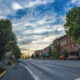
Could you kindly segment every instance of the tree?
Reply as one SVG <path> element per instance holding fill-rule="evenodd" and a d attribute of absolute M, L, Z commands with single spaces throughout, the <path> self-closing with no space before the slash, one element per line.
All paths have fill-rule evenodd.
<path fill-rule="evenodd" d="M 64 49 L 62 53 L 64 56 L 68 57 L 69 55 L 69 51 L 65 49 Z"/>
<path fill-rule="evenodd" d="M 49 48 L 49 56 L 53 55 L 52 54 L 52 51 L 50 47 Z"/>
<path fill-rule="evenodd" d="M 34 58 L 34 54 L 32 54 L 32 60 Z"/>
<path fill-rule="evenodd" d="M 59 56 L 58 55 L 58 51 L 54 48 L 52 52 L 52 56 L 55 57 Z"/>
<path fill-rule="evenodd" d="M 36 58 L 39 58 L 39 54 L 37 52 L 36 54 Z"/>
<path fill-rule="evenodd" d="M 10 46 L 13 44 L 16 44 L 16 38 L 13 32 L 12 31 L 12 25 L 11 21 L 7 19 L 5 20 L 1 19 L 3 20 L 0 20 L 0 59 L 4 56 L 6 52 L 10 50 Z"/>
<path fill-rule="evenodd" d="M 66 30 L 67 35 L 71 36 L 75 41 L 80 43 L 80 7 L 75 7 L 71 9 L 66 15 L 66 24 L 63 26 L 67 29 Z"/>
<path fill-rule="evenodd" d="M 14 44 L 11 50 L 12 52 L 12 54 L 14 54 L 16 58 L 16 59 L 21 58 L 21 53 L 20 48 L 16 45 Z"/>

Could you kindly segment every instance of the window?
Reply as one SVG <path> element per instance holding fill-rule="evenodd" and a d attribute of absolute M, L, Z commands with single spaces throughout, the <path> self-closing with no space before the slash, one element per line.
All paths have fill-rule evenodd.
<path fill-rule="evenodd" d="M 72 44 L 72 48 L 74 48 L 74 44 Z"/>

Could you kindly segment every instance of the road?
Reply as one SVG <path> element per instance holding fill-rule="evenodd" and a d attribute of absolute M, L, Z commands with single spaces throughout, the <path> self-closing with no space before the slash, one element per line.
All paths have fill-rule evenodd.
<path fill-rule="evenodd" d="M 2 80 L 6 80 L 6 79 L 8 80 L 80 80 L 80 61 L 75 61 L 61 60 L 41 60 L 35 59 L 37 60 L 28 59 L 30 60 L 23 60 L 23 62 L 19 64 L 17 64 L 14 66 L 13 67 L 13 68 L 9 70 L 7 74 L 2 78 Z M 3 78 L 7 78 L 5 79 Z"/>

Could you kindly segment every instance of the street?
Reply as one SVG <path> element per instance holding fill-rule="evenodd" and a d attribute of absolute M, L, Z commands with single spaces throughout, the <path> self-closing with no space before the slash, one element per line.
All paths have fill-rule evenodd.
<path fill-rule="evenodd" d="M 1 80 L 80 80 L 80 61 L 76 61 L 72 60 L 74 61 L 62 60 L 42 60 L 34 59 L 36 60 L 30 59 L 26 59 L 28 60 L 23 60 L 23 62 L 21 63 L 16 64 L 10 69 L 9 70 L 2 78 Z"/>

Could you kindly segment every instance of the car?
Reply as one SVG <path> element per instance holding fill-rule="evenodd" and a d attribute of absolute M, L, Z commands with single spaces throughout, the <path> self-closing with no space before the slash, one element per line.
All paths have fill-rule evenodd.
<path fill-rule="evenodd" d="M 20 58 L 19 57 L 18 62 L 22 62 L 22 59 Z"/>

